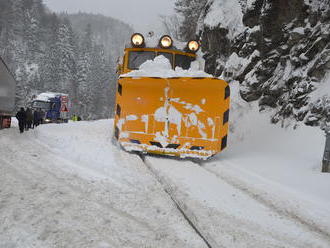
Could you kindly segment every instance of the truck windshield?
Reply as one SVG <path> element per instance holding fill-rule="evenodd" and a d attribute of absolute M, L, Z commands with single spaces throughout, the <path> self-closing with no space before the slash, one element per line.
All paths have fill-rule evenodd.
<path fill-rule="evenodd" d="M 40 108 L 44 110 L 50 110 L 51 108 L 51 104 L 50 102 L 38 101 L 34 101 L 32 105 L 32 108 L 36 109 Z"/>
<path fill-rule="evenodd" d="M 169 60 L 172 67 L 173 67 L 173 54 L 171 53 L 162 52 L 158 52 L 157 56 L 158 54 L 158 56 L 161 55 L 162 55 Z"/>
<path fill-rule="evenodd" d="M 194 61 L 194 58 L 189 56 L 181 55 L 177 54 L 176 56 L 175 54 L 175 67 L 180 67 L 185 70 L 189 69 L 191 65 L 191 62 Z"/>
<path fill-rule="evenodd" d="M 132 70 L 138 70 L 141 65 L 148 60 L 152 60 L 155 58 L 156 54 L 155 52 L 149 51 L 133 51 L 129 53 L 129 55 L 128 68 Z"/>

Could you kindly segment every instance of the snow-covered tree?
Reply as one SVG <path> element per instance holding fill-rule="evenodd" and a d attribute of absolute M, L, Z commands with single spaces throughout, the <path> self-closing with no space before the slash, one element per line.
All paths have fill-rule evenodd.
<path fill-rule="evenodd" d="M 87 118 L 100 118 L 109 116 L 109 111 L 113 111 L 114 93 L 116 78 L 114 62 L 122 51 L 126 40 L 130 37 L 132 30 L 128 25 L 112 18 L 103 17 L 99 15 L 79 14 L 73 16 L 65 15 L 59 16 L 46 10 L 43 4 L 43 0 L 0 0 L 0 54 L 16 77 L 17 83 L 17 107 L 26 106 L 31 99 L 32 95 L 45 91 L 52 91 L 68 93 L 73 103 L 73 111 Z M 80 28 L 84 25 L 84 33 Z"/>
<path fill-rule="evenodd" d="M 182 19 L 180 31 L 181 36 L 183 40 L 188 40 L 194 38 L 195 38 L 199 19 L 201 14 L 205 7 L 208 2 L 208 0 L 177 0 L 175 3 L 175 9 L 177 13 L 181 15 Z"/>

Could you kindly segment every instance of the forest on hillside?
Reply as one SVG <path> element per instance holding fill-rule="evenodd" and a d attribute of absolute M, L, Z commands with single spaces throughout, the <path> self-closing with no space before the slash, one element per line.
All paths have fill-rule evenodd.
<path fill-rule="evenodd" d="M 38 93 L 47 91 L 68 93 L 72 101 L 72 112 L 81 116 L 85 119 L 96 119 L 110 117 L 113 111 L 114 91 L 116 81 L 115 68 L 115 62 L 132 30 L 130 26 L 120 21 L 98 15 L 91 15 L 80 13 L 73 15 L 62 14 L 58 15 L 52 12 L 45 7 L 42 0 L 0 0 L 0 56 L 4 59 L 15 76 L 17 81 L 17 107 L 27 106 L 32 97 Z"/>
<path fill-rule="evenodd" d="M 196 37 L 201 40 L 206 72 L 223 78 L 230 82 L 239 82 L 241 97 L 248 102 L 257 101 L 261 111 L 269 109 L 273 113 L 271 121 L 275 123 L 302 122 L 308 125 L 325 127 L 330 125 L 330 96 L 323 92 L 329 92 L 328 85 L 330 78 L 330 0 L 293 0 L 289 1 L 275 0 L 175 0 L 175 15 L 161 17 L 166 31 L 178 40 L 186 41 Z M 26 106 L 34 94 L 46 91 L 58 91 L 70 94 L 73 104 L 72 112 L 81 116 L 85 119 L 107 118 L 112 114 L 116 79 L 115 70 L 115 63 L 123 48 L 133 31 L 129 25 L 109 17 L 79 13 L 73 15 L 53 13 L 46 8 L 41 0 L 0 0 L 0 55 L 8 64 L 18 80 L 17 106 Z"/>

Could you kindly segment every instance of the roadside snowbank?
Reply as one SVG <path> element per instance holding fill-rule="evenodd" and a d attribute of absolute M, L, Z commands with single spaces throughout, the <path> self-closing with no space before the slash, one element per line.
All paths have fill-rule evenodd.
<path fill-rule="evenodd" d="M 309 226 L 302 223 L 298 219 L 280 211 L 275 207 L 259 200 L 258 195 L 250 194 L 233 184 L 228 180 L 227 175 L 217 175 L 209 171 L 194 163 L 149 157 L 148 156 L 147 160 L 155 172 L 166 187 L 167 191 L 173 195 L 177 202 L 210 243 L 212 247 L 245 248 L 251 247 L 258 248 L 276 248 L 281 247 L 292 248 L 301 247 L 308 248 L 313 247 L 328 248 L 330 241 L 328 236 L 317 229 L 318 226 Z M 304 211 L 309 211 L 309 209 L 304 209 Z"/>
<path fill-rule="evenodd" d="M 258 195 L 260 199 L 268 202 L 285 212 L 295 215 L 309 223 L 314 223 L 330 235 L 330 174 L 321 174 L 321 166 L 325 141 L 324 133 L 318 128 L 313 128 L 302 125 L 296 127 L 292 125 L 284 128 L 278 125 L 273 125 L 269 122 L 271 113 L 259 113 L 257 103 L 248 103 L 242 100 L 239 94 L 237 83 L 232 84 L 231 133 L 229 137 L 228 149 L 207 164 L 206 168 L 218 174 L 226 177 L 238 187 L 245 188 L 249 193 Z"/>
<path fill-rule="evenodd" d="M 324 145 L 324 135 L 319 129 L 302 126 L 293 130 L 293 126 L 285 128 L 270 124 L 268 111 L 260 114 L 256 103 L 247 103 L 240 98 L 237 82 L 231 85 L 232 92 L 231 115 L 231 132 L 229 136 L 228 149 L 200 167 L 194 163 L 178 161 L 170 159 L 147 158 L 155 172 L 198 227 L 211 242 L 214 247 L 313 247 L 329 247 L 330 241 L 330 175 L 321 173 L 321 162 Z"/>

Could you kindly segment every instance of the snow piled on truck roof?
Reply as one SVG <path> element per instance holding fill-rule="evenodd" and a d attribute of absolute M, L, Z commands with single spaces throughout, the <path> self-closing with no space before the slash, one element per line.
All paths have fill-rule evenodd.
<path fill-rule="evenodd" d="M 126 74 L 121 75 L 120 78 L 131 77 L 135 78 L 144 77 L 155 77 L 164 78 L 187 77 L 201 77 L 206 78 L 204 77 L 212 78 L 213 76 L 203 71 L 198 69 L 199 67 L 199 62 L 197 61 L 192 62 L 191 68 L 189 70 L 185 70 L 177 66 L 174 71 L 169 61 L 169 60 L 162 55 L 161 55 L 152 60 L 148 60 L 140 66 L 139 70 L 132 71 Z"/>
<path fill-rule="evenodd" d="M 50 101 L 50 99 L 60 96 L 69 96 L 66 94 L 62 93 L 46 92 L 47 93 L 42 93 L 37 96 L 34 100 L 37 101 Z"/>

